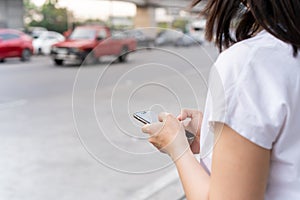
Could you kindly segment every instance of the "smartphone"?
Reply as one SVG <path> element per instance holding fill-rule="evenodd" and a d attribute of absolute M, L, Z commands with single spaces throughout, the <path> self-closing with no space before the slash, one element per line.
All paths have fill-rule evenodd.
<path fill-rule="evenodd" d="M 158 116 L 155 112 L 151 111 L 141 111 L 133 114 L 133 117 L 139 121 L 145 124 L 149 124 L 153 123 L 158 122 Z M 185 133 L 189 143 L 190 144 L 194 141 L 195 135 L 190 132 L 186 130 L 185 129 Z"/>

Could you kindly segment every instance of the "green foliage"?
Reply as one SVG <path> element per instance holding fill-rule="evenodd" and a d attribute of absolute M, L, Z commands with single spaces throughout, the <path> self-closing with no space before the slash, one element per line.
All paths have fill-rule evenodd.
<path fill-rule="evenodd" d="M 80 23 L 83 25 L 87 24 L 92 25 L 100 25 L 105 26 L 106 24 L 103 20 L 99 19 L 95 19 L 89 18 L 91 19 L 87 19 Z"/>
<path fill-rule="evenodd" d="M 168 23 L 166 22 L 158 22 L 157 26 L 160 28 L 166 29 L 164 28 L 170 28 Z"/>
<path fill-rule="evenodd" d="M 24 8 L 25 8 L 24 10 L 24 14 L 25 24 L 28 25 L 31 21 L 35 20 L 35 19 L 40 17 L 40 11 L 38 7 L 34 4 L 30 1 L 32 0 L 23 0 Z"/>
<path fill-rule="evenodd" d="M 179 18 L 177 19 L 175 19 L 171 24 L 167 22 L 160 22 L 156 25 L 160 28 L 170 28 L 179 29 L 183 31 L 184 32 L 186 32 L 186 27 L 188 23 L 189 23 L 187 19 L 183 19 Z"/>
<path fill-rule="evenodd" d="M 55 0 L 47 0 L 43 6 L 39 8 L 37 7 L 28 0 L 24 0 L 25 12 L 28 16 L 27 16 L 30 20 L 29 19 L 27 25 L 30 26 L 38 26 L 47 28 L 48 30 L 55 31 L 62 33 L 68 29 L 68 10 L 65 8 L 61 8 L 57 7 L 57 1 Z"/>
<path fill-rule="evenodd" d="M 177 19 L 173 21 L 172 26 L 173 28 L 183 30 L 181 31 L 186 32 L 186 27 L 188 23 L 188 20 L 184 19 Z"/>
<path fill-rule="evenodd" d="M 26 11 L 37 10 L 38 9 L 36 5 L 31 2 L 31 0 L 23 0 L 24 6 L 26 9 Z"/>

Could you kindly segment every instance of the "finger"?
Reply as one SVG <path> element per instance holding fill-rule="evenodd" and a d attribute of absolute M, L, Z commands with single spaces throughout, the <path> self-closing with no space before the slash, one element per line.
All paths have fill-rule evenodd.
<path fill-rule="evenodd" d="M 142 128 L 142 132 L 147 133 L 145 134 L 153 135 L 158 132 L 159 132 L 162 126 L 162 124 L 160 123 L 151 123 L 153 124 L 148 124 L 143 126 Z"/>
<path fill-rule="evenodd" d="M 142 127 L 142 132 L 145 133 L 149 133 L 151 129 L 151 125 L 149 124 L 147 124 Z"/>
<path fill-rule="evenodd" d="M 181 118 L 178 120 L 182 121 L 188 118 L 188 117 L 192 117 L 191 111 L 192 113 L 192 111 L 187 109 L 183 109 L 181 112 L 181 114 L 179 118 Z"/>
<path fill-rule="evenodd" d="M 170 116 L 170 113 L 165 112 L 161 112 L 160 114 L 159 112 L 158 119 L 161 123 L 162 122 L 166 121 L 166 120 L 169 114 Z"/>
<path fill-rule="evenodd" d="M 181 114 L 176 118 L 181 121 L 182 121 L 188 118 L 192 118 L 195 112 L 197 112 L 197 111 L 189 109 L 182 109 Z"/>
<path fill-rule="evenodd" d="M 180 113 L 177 117 L 178 120 L 180 121 L 184 120 L 182 118 L 182 115 Z"/>

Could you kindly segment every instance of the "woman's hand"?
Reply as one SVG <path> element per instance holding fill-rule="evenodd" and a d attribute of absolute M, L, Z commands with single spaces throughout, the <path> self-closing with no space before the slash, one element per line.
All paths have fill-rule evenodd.
<path fill-rule="evenodd" d="M 158 123 L 149 124 L 142 127 L 142 131 L 150 135 L 149 139 L 148 139 L 150 143 L 151 143 L 157 148 L 161 151 L 170 155 L 170 157 L 174 160 L 178 158 L 187 150 L 190 150 L 189 145 L 187 139 L 185 135 L 185 130 L 181 122 L 172 115 L 168 113 L 162 112 L 164 113 L 160 113 L 158 117 L 159 121 Z"/>
<path fill-rule="evenodd" d="M 200 153 L 200 133 L 203 116 L 202 112 L 196 110 L 184 109 L 180 112 L 182 113 L 176 118 L 180 121 L 183 121 L 187 119 L 191 119 L 190 120 L 186 125 L 185 123 L 184 128 L 195 135 L 195 138 L 191 145 L 191 149 L 194 154 L 196 154 Z"/>

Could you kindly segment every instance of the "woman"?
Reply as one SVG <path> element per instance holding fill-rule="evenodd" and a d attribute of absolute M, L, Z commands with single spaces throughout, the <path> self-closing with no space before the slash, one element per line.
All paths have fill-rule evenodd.
<path fill-rule="evenodd" d="M 184 110 L 177 118 L 167 113 L 160 113 L 159 118 L 160 122 L 142 127 L 144 132 L 150 134 L 149 141 L 159 149 L 167 153 L 174 161 L 180 176 L 188 200 L 198 199 L 247 200 L 253 199 L 282 200 L 300 200 L 300 194 L 300 144 L 300 57 L 298 53 L 300 46 L 300 0 L 248 0 L 244 1 L 234 0 L 208 0 L 203 12 L 207 17 L 206 35 L 208 40 L 214 40 L 222 52 L 214 65 L 210 81 L 209 93 L 203 119 L 201 112 L 190 110 Z M 215 140 L 212 156 L 211 173 L 207 173 L 204 168 L 193 156 L 200 148 L 200 153 L 206 148 L 204 142 L 198 139 L 211 134 Z M 190 149 L 188 145 L 184 132 L 185 128 L 190 130 L 197 136 Z M 191 119 L 187 127 L 183 126 L 181 122 L 187 118 Z M 202 0 L 194 0 L 193 5 L 197 4 Z M 202 123 L 201 132 L 198 125 Z M 216 83 L 221 82 L 221 87 Z"/>

